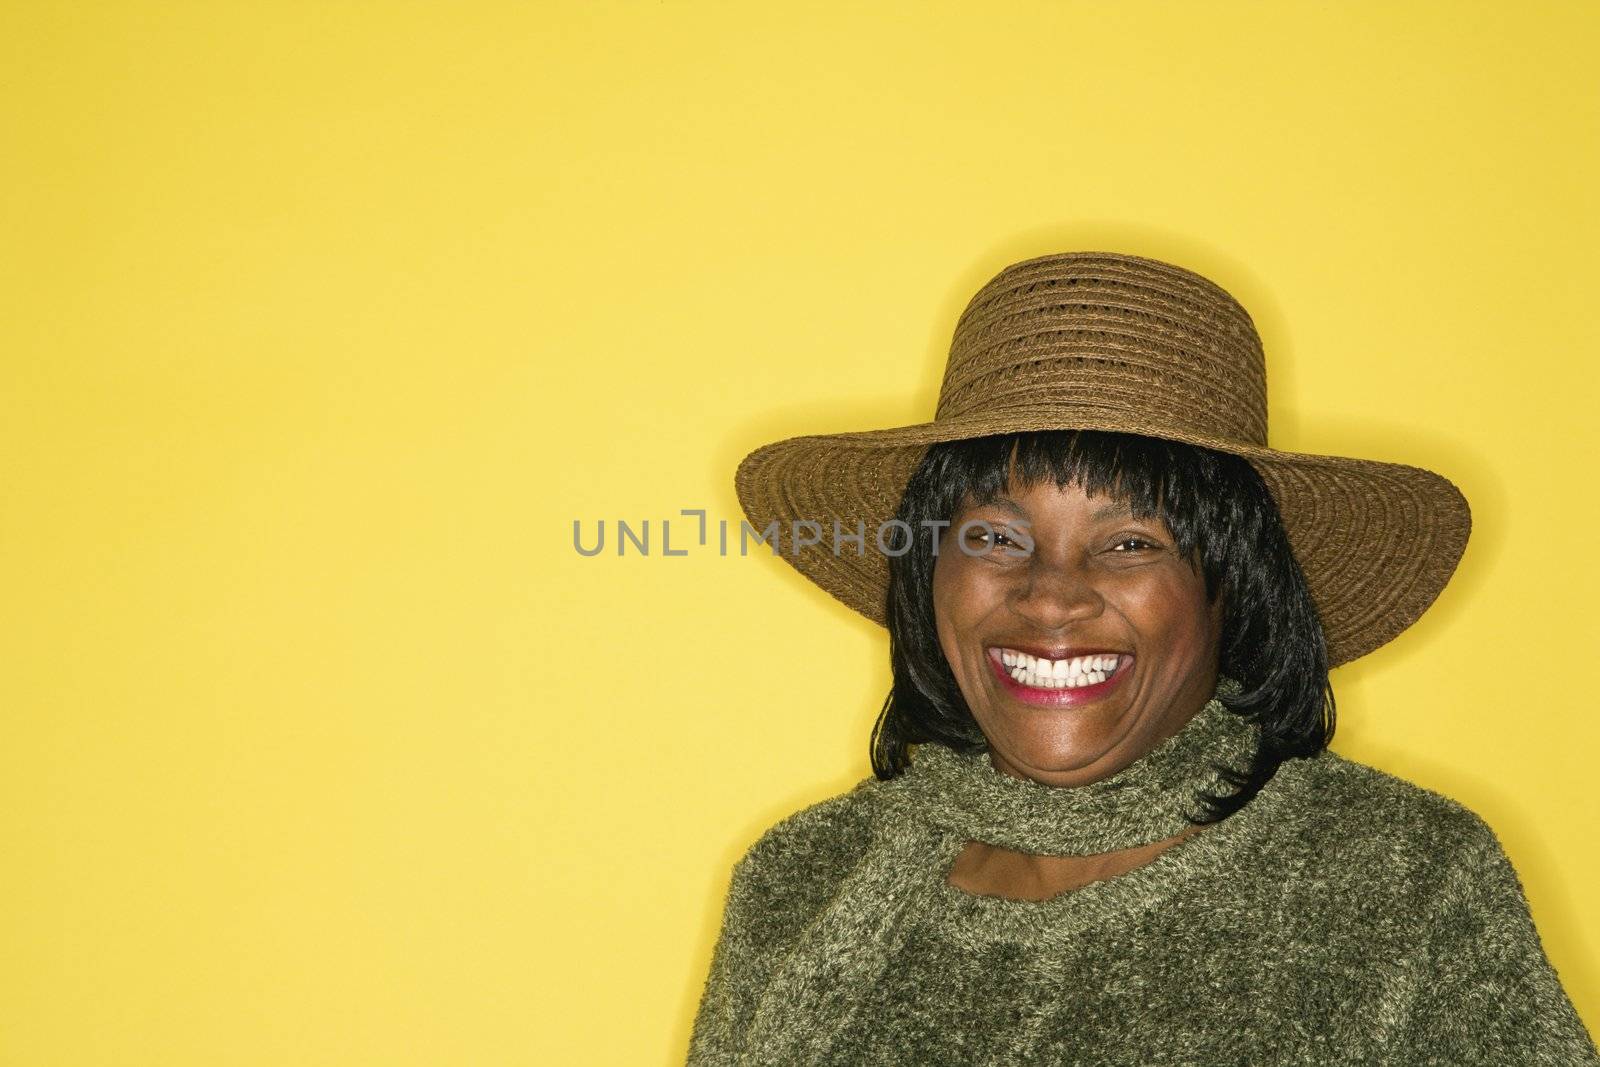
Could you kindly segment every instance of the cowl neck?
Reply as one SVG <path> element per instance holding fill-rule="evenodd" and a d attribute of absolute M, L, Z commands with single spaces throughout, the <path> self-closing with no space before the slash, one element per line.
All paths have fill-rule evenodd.
<path fill-rule="evenodd" d="M 968 755 L 933 743 L 917 747 L 907 770 L 889 781 L 866 780 L 868 802 L 878 808 L 871 845 L 837 885 L 828 902 L 776 963 L 751 1019 L 744 1062 L 774 1066 L 821 1061 L 836 1034 L 850 1026 L 863 990 L 878 981 L 915 926 L 926 921 L 948 924 L 962 939 L 1014 934 L 1032 941 L 1080 928 L 1097 915 L 1151 906 L 1206 845 L 1207 834 L 1224 833 L 1237 817 L 1127 874 L 1037 903 L 977 897 L 946 885 L 946 872 L 968 839 L 1040 854 L 1088 854 L 1131 847 L 1172 836 L 1190 824 L 1183 813 L 1198 806 L 1197 790 L 1219 791 L 1218 763 L 1244 769 L 1254 749 L 1260 727 L 1221 703 L 1239 684 L 1223 677 L 1209 702 L 1179 731 L 1115 774 L 1081 787 L 1061 788 L 1013 778 L 992 768 L 986 748 Z M 1040 923 L 1042 915 L 1076 914 L 1069 923 Z"/>
<path fill-rule="evenodd" d="M 1260 726 L 1222 703 L 1242 689 L 1237 681 L 1221 676 L 1212 697 L 1186 724 L 1138 759 L 1109 776 L 1081 786 L 1057 787 L 1009 775 L 994 768 L 987 746 L 966 754 L 936 742 L 919 745 L 897 788 L 918 818 L 967 840 L 1034 854 L 1067 856 L 1088 855 L 1131 848 L 1172 837 L 1193 823 L 1188 815 L 1200 816 L 1199 793 L 1224 794 L 1233 791 L 1220 769 L 1247 770 L 1259 740 Z"/>

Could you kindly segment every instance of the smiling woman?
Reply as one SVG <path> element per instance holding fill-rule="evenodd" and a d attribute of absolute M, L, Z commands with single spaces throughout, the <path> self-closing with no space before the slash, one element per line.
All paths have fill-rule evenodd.
<path fill-rule="evenodd" d="M 918 540 L 890 564 L 889 609 L 897 636 L 894 686 L 875 732 L 874 766 L 887 779 L 909 765 L 911 743 L 934 741 L 965 751 L 985 749 L 996 770 L 1060 788 L 1097 781 L 1132 763 L 1186 725 L 1214 694 L 1221 671 L 1250 684 L 1233 706 L 1273 722 L 1287 745 L 1264 745 L 1253 765 L 1240 769 L 1241 789 L 1206 807 L 1217 820 L 1244 806 L 1284 758 L 1322 749 L 1331 734 L 1333 699 L 1326 679 L 1326 656 L 1310 599 L 1266 486 L 1246 461 L 1214 451 L 1133 435 L 1084 431 L 1049 431 L 935 444 L 909 481 L 898 515 L 911 529 L 942 514 L 952 516 L 936 551 Z M 974 840 L 957 860 L 950 881 L 972 891 L 1034 899 L 1130 868 L 1192 834 L 1193 828 L 1107 856 L 1062 857 L 1007 854 Z M 919 629 L 917 601 L 931 585 L 935 634 Z M 1239 606 L 1245 597 L 1272 603 L 1257 627 Z M 938 680 L 928 693 L 910 682 L 918 677 Z"/>
<path fill-rule="evenodd" d="M 690 1064 L 1249 1063 L 1600 1063 L 1542 947 L 1518 879 L 1491 827 L 1461 803 L 1330 751 L 1335 709 L 1327 671 L 1389 641 L 1425 612 L 1454 572 L 1470 528 L 1465 499 L 1439 474 L 1393 463 L 1283 452 L 1266 446 L 1264 355 L 1248 314 L 1216 284 L 1177 266 L 1111 253 L 1061 253 L 1010 265 L 980 290 L 958 321 L 935 420 L 916 426 L 777 441 L 746 456 L 735 482 L 755 525 L 806 518 L 893 525 L 902 535 L 881 554 L 840 555 L 821 546 L 785 558 L 823 589 L 888 628 L 893 685 L 871 739 L 873 777 L 770 828 L 737 864 L 690 1048 Z"/>
<path fill-rule="evenodd" d="M 1321 747 L 1327 661 L 1307 591 L 1264 484 L 1245 460 L 1182 444 L 1117 433 L 1053 431 L 934 444 L 907 485 L 898 516 L 914 526 L 938 515 L 954 515 L 937 555 L 919 540 L 890 564 L 889 611 L 900 639 L 895 650 L 896 680 L 877 733 L 873 765 L 885 779 L 908 765 L 910 743 L 936 741 L 967 750 L 987 744 L 997 769 L 1054 786 L 1073 787 L 1104 777 L 1174 733 L 1211 697 L 1220 669 L 1251 685 L 1238 706 L 1248 711 L 1270 707 L 1275 718 L 1294 717 L 1299 755 Z M 1227 612 L 1236 624 L 1224 635 L 1224 607 L 1245 597 L 1270 598 L 1278 610 L 1268 613 Z M 930 587 L 937 634 L 919 626 Z M 949 534 L 979 522 L 957 552 Z M 1074 715 L 1034 715 L 1033 708 L 1078 709 Z M 985 526 L 1002 542 L 973 551 L 972 542 L 986 540 Z M 911 679 L 932 679 L 926 691 Z"/>

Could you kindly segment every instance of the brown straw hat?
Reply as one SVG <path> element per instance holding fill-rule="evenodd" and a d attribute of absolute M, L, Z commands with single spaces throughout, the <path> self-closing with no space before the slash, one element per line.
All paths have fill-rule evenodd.
<path fill-rule="evenodd" d="M 931 443 L 1024 431 L 1086 429 L 1128 432 L 1201 446 L 1246 458 L 1269 485 L 1321 616 L 1332 665 L 1348 662 L 1386 643 L 1419 618 L 1443 589 L 1463 553 L 1471 529 L 1468 503 L 1452 482 L 1428 470 L 1394 463 L 1280 451 L 1267 447 L 1266 384 L 1262 345 L 1248 312 L 1220 286 L 1190 271 L 1159 261 L 1117 253 L 1078 252 L 1045 255 L 1009 265 L 976 292 L 957 322 L 933 422 L 881 430 L 796 437 L 765 445 L 742 459 L 734 480 L 741 505 L 758 533 L 776 519 L 785 542 L 784 558 L 828 593 L 880 625 L 885 624 L 888 556 L 874 547 L 874 532 L 893 517 L 910 475 Z M 798 520 L 812 520 L 826 533 L 817 544 L 794 549 L 786 539 Z M 865 523 L 865 550 L 848 540 L 835 552 L 834 521 L 846 536 Z"/>

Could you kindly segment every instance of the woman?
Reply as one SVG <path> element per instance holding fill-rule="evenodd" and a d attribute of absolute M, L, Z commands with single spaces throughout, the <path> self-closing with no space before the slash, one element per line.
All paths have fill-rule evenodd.
<path fill-rule="evenodd" d="M 934 421 L 918 426 L 781 441 L 751 453 L 737 472 L 740 501 L 758 530 L 777 529 L 801 573 L 889 630 L 894 685 L 872 737 L 873 778 L 774 825 L 737 864 L 689 1055 L 690 1064 L 1427 1063 L 1568 1064 L 1600 1061 L 1545 955 L 1515 872 L 1488 824 L 1460 803 L 1329 751 L 1335 710 L 1327 671 L 1391 640 L 1432 604 L 1460 560 L 1470 525 L 1466 501 L 1445 478 L 1413 467 L 1268 449 L 1262 348 L 1247 312 L 1212 282 L 1175 266 L 1126 255 L 1074 252 L 1010 265 L 978 292 L 958 321 Z"/>

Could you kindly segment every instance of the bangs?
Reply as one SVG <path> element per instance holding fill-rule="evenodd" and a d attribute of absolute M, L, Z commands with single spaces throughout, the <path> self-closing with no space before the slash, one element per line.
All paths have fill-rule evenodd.
<path fill-rule="evenodd" d="M 1181 556 L 1190 556 L 1199 545 L 1206 503 L 1196 489 L 1208 482 L 1195 449 L 1185 445 L 1138 435 L 1100 431 L 1054 430 L 990 436 L 943 444 L 938 509 L 948 521 L 963 506 L 989 504 L 1008 492 L 1050 483 L 1061 489 L 1076 485 L 1088 496 L 1108 498 L 1126 506 L 1135 517 L 1162 521 L 1171 533 Z"/>

